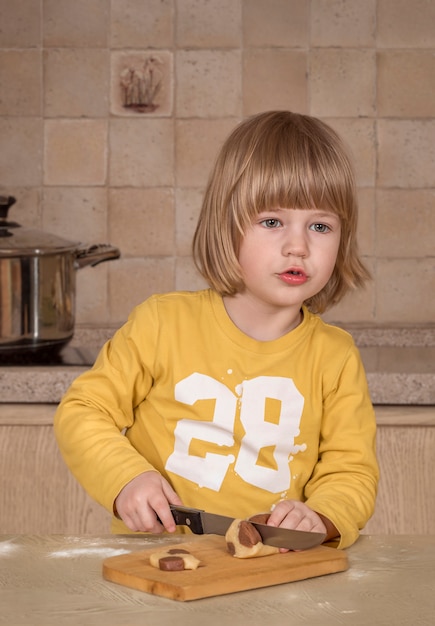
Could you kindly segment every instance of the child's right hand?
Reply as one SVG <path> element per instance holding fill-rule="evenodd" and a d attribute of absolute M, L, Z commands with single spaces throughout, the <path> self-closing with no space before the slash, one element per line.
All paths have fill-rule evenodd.
<path fill-rule="evenodd" d="M 115 500 L 115 508 L 118 515 L 129 529 L 133 531 L 156 533 L 161 533 L 164 529 L 169 532 L 174 532 L 176 527 L 173 517 L 170 511 L 169 504 L 183 505 L 181 500 L 165 478 L 156 471 L 152 470 L 143 473 L 131 480 L 120 492 Z M 157 516 L 161 521 L 161 525 L 157 519 Z"/>

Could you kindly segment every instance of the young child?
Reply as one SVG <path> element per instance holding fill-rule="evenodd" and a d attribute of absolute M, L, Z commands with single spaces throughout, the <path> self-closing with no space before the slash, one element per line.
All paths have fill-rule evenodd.
<path fill-rule="evenodd" d="M 194 260 L 211 289 L 155 295 L 134 309 L 127 322 L 102 349 L 93 368 L 76 379 L 58 407 L 54 430 L 67 465 L 92 497 L 114 514 L 113 533 L 176 531 L 168 503 L 179 504 L 237 518 L 271 510 L 269 525 L 325 533 L 343 549 L 353 543 L 373 512 L 378 480 L 378 469 L 375 452 L 375 418 L 359 353 L 349 333 L 323 322 L 318 315 L 340 300 L 349 289 L 362 285 L 369 276 L 358 255 L 356 239 L 357 205 L 352 167 L 340 139 L 332 129 L 313 117 L 275 110 L 251 117 L 237 126 L 222 147 L 208 183 L 193 244 Z"/>

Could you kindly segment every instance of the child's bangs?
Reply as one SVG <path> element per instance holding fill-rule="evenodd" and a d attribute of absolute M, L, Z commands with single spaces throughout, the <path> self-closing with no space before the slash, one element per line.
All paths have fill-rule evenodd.
<path fill-rule="evenodd" d="M 343 189 L 339 182 L 335 180 L 332 174 L 327 178 L 324 172 L 317 167 L 313 168 L 309 161 L 302 165 L 295 159 L 287 159 L 276 162 L 270 161 L 266 164 L 262 163 L 257 167 L 253 162 L 246 168 L 235 193 L 236 198 L 235 214 L 239 216 L 239 227 L 243 233 L 258 214 L 275 208 L 320 209 L 333 212 L 341 218 L 345 216 L 345 204 L 343 204 Z"/>

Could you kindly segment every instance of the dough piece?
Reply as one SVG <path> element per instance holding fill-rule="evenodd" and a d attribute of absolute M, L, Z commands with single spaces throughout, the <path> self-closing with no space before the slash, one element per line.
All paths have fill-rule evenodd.
<path fill-rule="evenodd" d="M 247 520 L 235 519 L 227 531 L 225 537 L 227 544 L 227 548 L 231 555 L 237 558 L 248 558 L 259 557 L 279 553 L 279 548 L 263 544 L 260 535 L 254 526 L 251 521 L 259 523 L 266 523 L 269 516 L 268 514 L 259 514 L 252 517 Z"/>
<path fill-rule="evenodd" d="M 163 571 L 175 571 L 192 570 L 197 569 L 200 564 L 199 560 L 186 550 L 177 548 L 171 548 L 151 554 L 150 557 L 150 564 L 154 567 Z"/>
<path fill-rule="evenodd" d="M 182 571 L 185 569 L 183 557 L 179 556 L 173 555 L 175 556 L 166 556 L 159 558 L 158 563 L 159 569 L 163 571 Z"/>

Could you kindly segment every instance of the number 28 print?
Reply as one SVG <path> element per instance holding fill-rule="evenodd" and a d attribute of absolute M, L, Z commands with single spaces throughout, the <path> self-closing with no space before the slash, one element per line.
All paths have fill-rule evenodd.
<path fill-rule="evenodd" d="M 245 381 L 236 387 L 236 394 L 219 381 L 205 375 L 194 373 L 176 385 L 174 398 L 181 403 L 192 405 L 201 400 L 215 400 L 213 420 L 205 422 L 182 418 L 176 425 L 174 451 L 169 457 L 165 466 L 167 470 L 196 483 L 215 491 L 219 490 L 230 465 L 234 462 L 234 470 L 246 483 L 274 493 L 288 489 L 291 481 L 289 458 L 294 454 L 305 449 L 305 444 L 295 446 L 294 441 L 298 435 L 304 400 L 291 379 L 282 377 L 262 376 Z M 203 458 L 188 453 L 192 439 L 203 441 L 205 450 L 208 444 L 230 447 L 234 445 L 234 425 L 240 403 L 240 419 L 244 432 L 237 455 L 207 452 Z M 265 408 L 268 398 L 280 401 L 280 414 L 276 422 L 266 421 Z M 262 448 L 274 448 L 274 467 L 266 467 L 256 463 Z"/>

